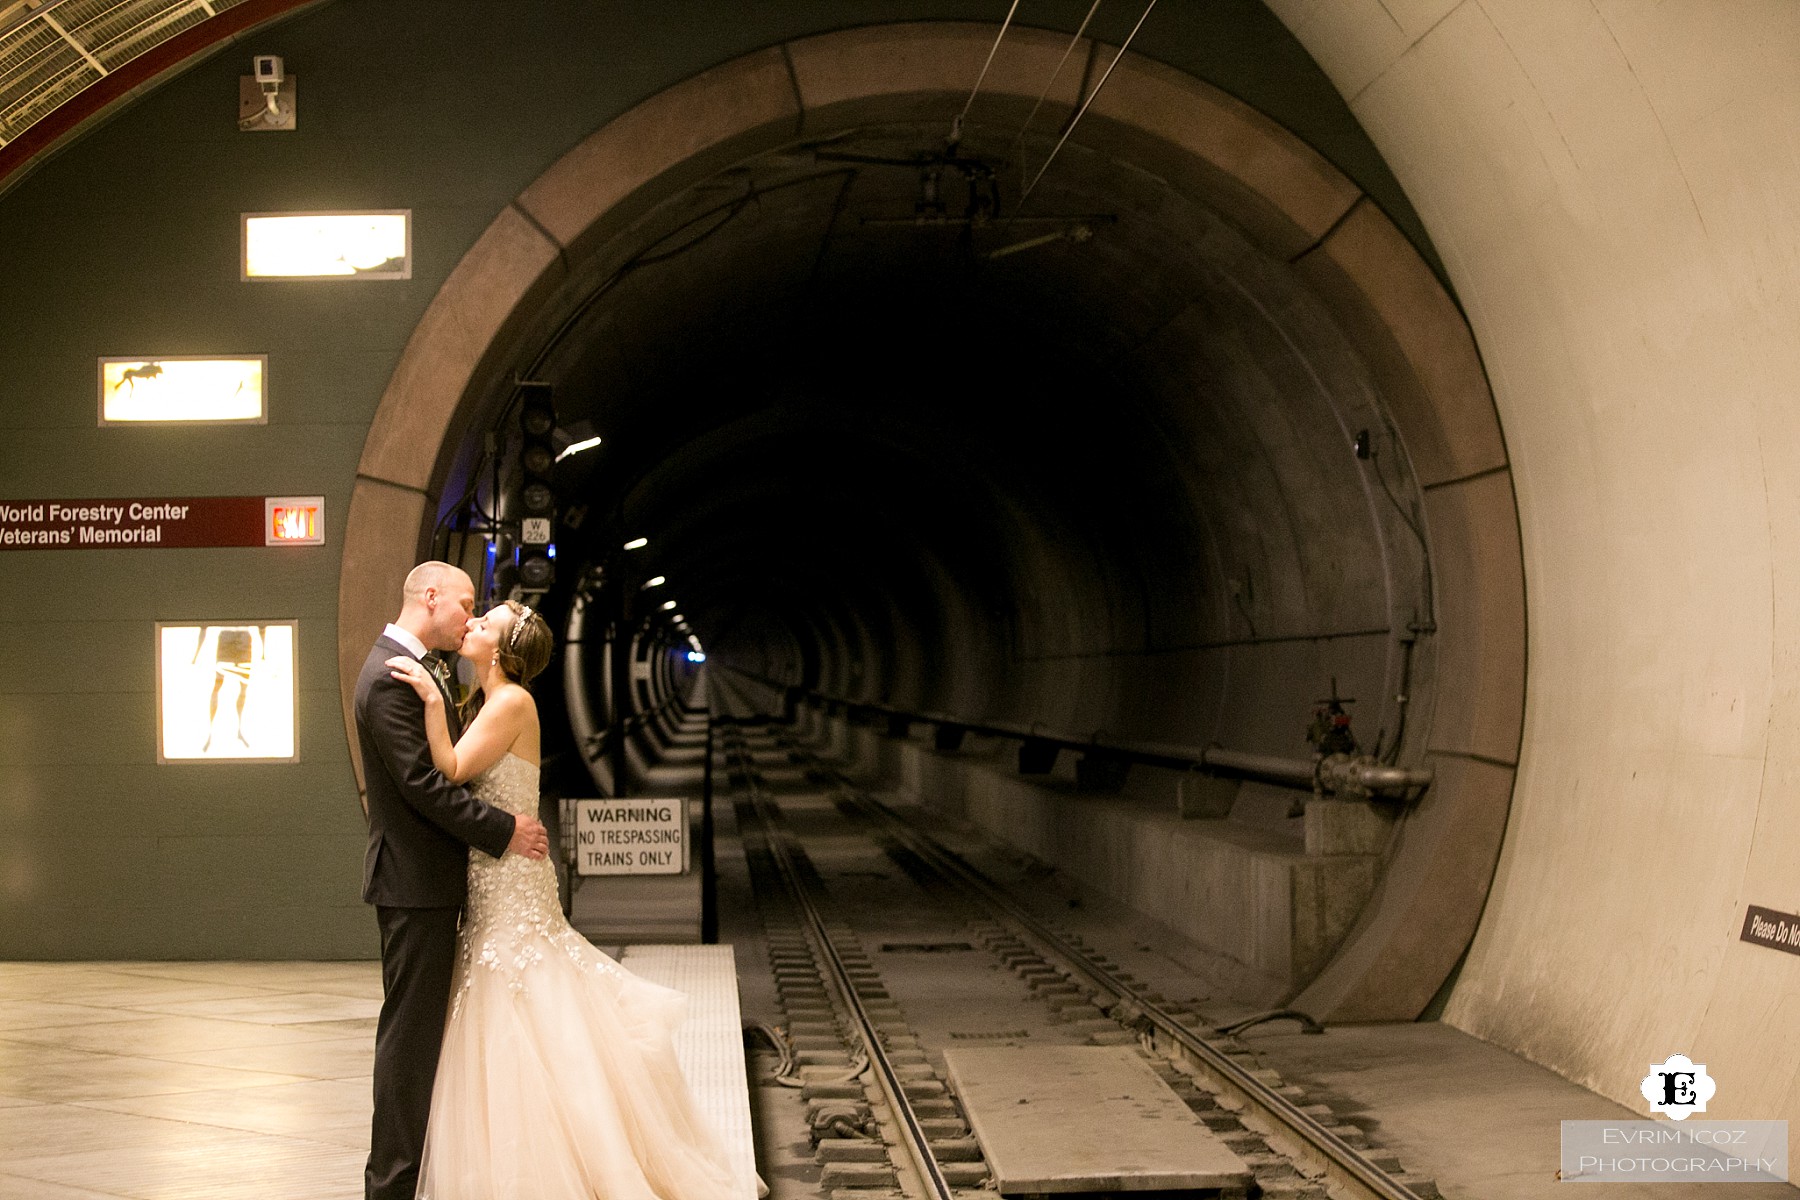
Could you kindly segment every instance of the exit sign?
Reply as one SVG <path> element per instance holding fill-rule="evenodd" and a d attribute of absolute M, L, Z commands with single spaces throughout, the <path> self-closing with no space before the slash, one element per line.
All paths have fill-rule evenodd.
<path fill-rule="evenodd" d="M 324 500 L 322 496 L 308 497 L 265 497 L 265 516 L 264 529 L 266 545 L 324 545 Z"/>

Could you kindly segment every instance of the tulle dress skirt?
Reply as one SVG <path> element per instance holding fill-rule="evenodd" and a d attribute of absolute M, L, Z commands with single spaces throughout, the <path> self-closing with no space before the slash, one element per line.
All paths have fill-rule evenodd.
<path fill-rule="evenodd" d="M 722 1200 L 755 1194 L 755 1184 L 734 1178 L 718 1139 L 697 1114 L 673 1049 L 673 1032 L 685 1016 L 685 996 L 635 976 L 582 938 L 563 918 L 552 864 L 509 855 L 497 860 L 472 850 L 468 909 L 459 942 L 449 1018 L 436 1077 L 419 1187 L 418 1200 Z M 510 754 L 474 783 L 481 798 L 514 812 L 536 812 L 537 767 Z"/>

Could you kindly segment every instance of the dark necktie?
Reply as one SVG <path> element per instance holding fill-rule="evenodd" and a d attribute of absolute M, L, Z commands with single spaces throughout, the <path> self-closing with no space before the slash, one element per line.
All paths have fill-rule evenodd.
<path fill-rule="evenodd" d="M 436 682 L 445 699 L 447 723 L 453 739 L 459 735 L 461 723 L 457 700 L 457 689 L 449 664 L 437 653 L 428 653 L 421 661 Z"/>

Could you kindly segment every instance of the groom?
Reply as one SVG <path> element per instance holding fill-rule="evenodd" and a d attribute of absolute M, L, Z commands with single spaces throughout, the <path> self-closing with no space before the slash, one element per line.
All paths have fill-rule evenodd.
<path fill-rule="evenodd" d="M 540 821 L 490 807 L 434 769 L 424 726 L 424 706 L 410 685 L 394 679 L 385 661 L 399 653 L 425 661 L 427 651 L 455 652 L 461 645 L 474 609 L 474 589 L 468 574 L 445 562 L 428 562 L 415 567 L 405 580 L 402 611 L 376 642 L 360 673 L 355 692 L 355 713 L 365 777 L 370 838 L 365 862 L 363 900 L 376 906 L 381 935 L 384 996 L 376 1037 L 373 1122 L 364 1189 L 367 1200 L 413 1200 L 449 997 L 459 916 L 466 897 L 468 846 L 498 858 L 507 850 L 538 860 L 547 855 L 547 834 Z M 448 693 L 445 706 L 454 738 L 461 732 Z"/>

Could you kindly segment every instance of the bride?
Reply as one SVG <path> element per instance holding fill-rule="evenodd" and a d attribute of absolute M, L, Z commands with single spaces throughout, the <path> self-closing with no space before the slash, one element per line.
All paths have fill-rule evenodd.
<path fill-rule="evenodd" d="M 715 1136 L 697 1116 L 674 1054 L 671 1035 L 685 1013 L 685 996 L 632 975 L 570 928 L 562 913 L 552 861 L 472 853 L 449 1016 L 437 1072 L 418 1191 L 419 1200 L 712 1200 L 755 1193 L 734 1179 Z M 421 664 L 406 656 L 387 660 L 395 677 L 409 683 L 422 698 L 433 762 L 444 775 L 506 811 L 536 815 L 541 731 L 535 701 L 524 685 L 549 663 L 552 635 L 540 614 L 509 600 L 471 621 L 460 654 L 475 666 L 483 702 L 459 741 L 451 743 L 441 691 Z"/>

